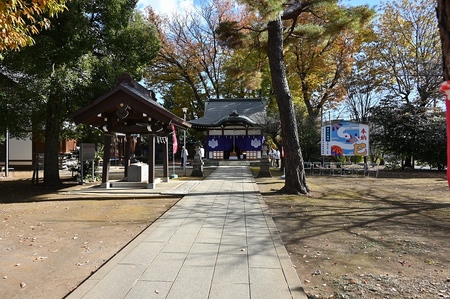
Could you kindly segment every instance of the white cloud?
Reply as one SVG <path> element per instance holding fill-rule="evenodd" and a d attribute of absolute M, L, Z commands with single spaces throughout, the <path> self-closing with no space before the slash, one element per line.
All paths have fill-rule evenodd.
<path fill-rule="evenodd" d="M 137 8 L 142 10 L 150 5 L 157 14 L 164 14 L 169 15 L 174 12 L 186 10 L 194 6 L 194 0 L 163 0 L 165 1 L 157 0 L 139 0 L 138 5 L 137 3 Z"/>

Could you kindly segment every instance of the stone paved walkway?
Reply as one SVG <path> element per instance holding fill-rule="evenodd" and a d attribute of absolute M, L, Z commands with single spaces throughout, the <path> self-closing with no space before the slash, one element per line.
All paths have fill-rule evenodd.
<path fill-rule="evenodd" d="M 115 256 L 67 297 L 71 299 L 80 298 L 151 298 L 184 299 L 192 298 L 205 299 L 270 299 L 307 298 L 281 239 L 248 167 L 244 166 L 220 167 L 203 181 L 198 182 L 178 203 Z"/>

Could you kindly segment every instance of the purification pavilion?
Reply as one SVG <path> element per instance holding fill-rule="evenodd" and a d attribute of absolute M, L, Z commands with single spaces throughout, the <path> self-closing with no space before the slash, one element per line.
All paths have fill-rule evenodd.
<path fill-rule="evenodd" d="M 91 104 L 76 111 L 69 116 L 77 124 L 85 124 L 95 126 L 102 129 L 104 133 L 104 151 L 102 175 L 102 186 L 109 188 L 111 185 L 109 181 L 109 174 L 111 151 L 111 144 L 113 133 L 124 133 L 126 142 L 123 165 L 124 165 L 124 177 L 128 179 L 128 169 L 130 165 L 131 155 L 131 148 L 134 144 L 133 136 L 137 134 L 142 135 L 147 135 L 149 139 L 148 164 L 148 178 L 147 182 L 137 182 L 141 185 L 145 183 L 144 187 L 152 189 L 156 187 L 156 183 L 160 181 L 155 178 L 155 141 L 157 140 L 164 143 L 163 166 L 163 181 L 169 180 L 169 162 L 168 137 L 177 128 L 184 130 L 191 127 L 189 123 L 167 110 L 161 105 L 157 101 L 154 93 L 133 80 L 128 74 L 123 74 L 119 79 L 117 85 L 109 92 L 95 100 Z M 129 186 L 138 186 L 123 182 Z"/>

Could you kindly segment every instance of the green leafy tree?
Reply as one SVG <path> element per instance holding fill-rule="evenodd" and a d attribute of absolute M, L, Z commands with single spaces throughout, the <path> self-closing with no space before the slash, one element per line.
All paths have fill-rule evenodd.
<path fill-rule="evenodd" d="M 422 122 L 420 127 L 418 128 L 421 138 L 420 137 L 416 146 L 414 158 L 419 162 L 427 164 L 440 170 L 443 170 L 447 164 L 446 123 L 445 117 L 441 114 L 436 114 L 432 115 L 426 115 Z"/>
<path fill-rule="evenodd" d="M 286 175 L 285 186 L 279 191 L 291 194 L 304 194 L 309 192 L 303 167 L 303 159 L 299 141 L 298 128 L 294 103 L 295 96 L 291 92 L 289 85 L 291 82 L 294 90 L 304 87 L 296 80 L 290 80 L 297 69 L 295 63 L 301 63 L 305 58 L 300 55 L 300 48 L 294 48 L 300 43 L 309 41 L 310 45 L 304 47 L 306 53 L 310 49 L 314 38 L 317 39 L 318 35 L 313 38 L 313 34 L 320 27 L 313 23 L 314 16 L 324 12 L 324 7 L 328 5 L 332 6 L 334 1 L 314 1 L 305 3 L 277 1 L 263 1 L 256 4 L 251 1 L 242 1 L 255 11 L 255 15 L 261 17 L 254 24 L 255 41 L 254 45 L 262 46 L 267 52 L 271 77 L 271 87 L 276 100 L 281 122 L 281 139 L 285 155 Z M 350 22 L 361 22 L 363 14 L 357 17 L 350 17 L 351 13 L 344 15 L 348 10 L 342 9 L 340 17 L 342 23 Z M 337 61 L 332 59 L 347 49 L 343 43 L 345 39 L 341 39 L 338 47 L 334 47 L 335 54 L 328 56 L 328 61 L 332 65 Z M 344 32 L 338 29 L 343 27 L 335 17 L 334 39 Z M 322 44 L 329 42 L 332 35 L 330 31 L 322 36 Z M 242 27 L 229 21 L 226 26 L 235 31 Z M 239 35 L 227 34 L 233 45 L 238 44 L 234 39 L 240 39 Z M 324 91 L 310 89 L 310 94 L 317 93 Z M 328 101 L 331 98 L 328 91 L 325 97 Z M 302 99 L 304 95 L 296 93 L 298 99 Z M 341 63 L 338 69 L 345 69 L 345 65 Z M 325 26 L 326 21 L 323 21 L 321 31 Z M 311 69 L 318 70 L 317 66 L 312 66 Z M 336 80 L 331 84 L 336 85 Z M 322 58 L 317 56 L 316 60 Z M 317 16 L 317 20 L 322 18 Z M 323 70 L 327 70 L 324 65 Z M 300 72 L 300 76 L 305 75 Z M 354 10 L 353 15 L 357 14 Z"/>
<path fill-rule="evenodd" d="M 373 36 L 371 29 L 371 21 L 375 12 L 367 6 L 344 7 L 333 1 L 312 2 L 308 9 L 297 18 L 295 26 L 291 27 L 290 37 L 286 42 L 285 58 L 288 65 L 288 78 L 291 83 L 294 96 L 302 100 L 306 106 L 309 117 L 317 118 L 324 109 L 331 109 L 335 107 L 344 99 L 347 92 L 346 86 L 347 78 L 351 71 L 355 54 L 361 49 L 361 44 Z"/>
<path fill-rule="evenodd" d="M 297 115 L 299 138 L 303 154 L 308 161 L 320 160 L 320 119 L 323 112 L 335 109 L 348 97 L 351 86 L 347 84 L 354 64 L 355 56 L 361 49 L 361 45 L 368 41 L 373 36 L 371 28 L 371 21 L 375 12 L 367 6 L 345 7 L 331 1 L 312 3 L 309 9 L 300 14 L 295 25 L 291 27 L 290 35 L 285 44 L 285 58 L 288 66 L 287 70 L 288 78 L 294 98 Z"/>
<path fill-rule="evenodd" d="M 419 108 L 412 104 L 404 104 L 393 101 L 382 101 L 380 106 L 372 108 L 371 121 L 376 125 L 371 132 L 371 142 L 385 154 L 401 157 L 403 161 L 412 157 L 417 161 L 442 169 L 445 164 L 446 154 L 445 120 L 441 113 L 434 113 L 430 112 L 424 107 Z M 402 164 L 403 169 L 406 164 Z"/>
<path fill-rule="evenodd" d="M 290 6 L 280 13 L 271 16 L 267 26 L 268 34 L 267 51 L 272 81 L 272 85 L 279 110 L 281 123 L 282 143 L 285 155 L 285 169 L 286 177 L 284 187 L 279 191 L 289 194 L 305 194 L 309 192 L 309 188 L 307 185 L 305 172 L 303 166 L 303 159 L 298 137 L 297 124 L 293 102 L 293 98 L 288 85 L 283 50 L 283 27 L 282 19 L 289 20 L 296 19 L 301 12 L 305 9 L 299 2 Z"/>
<path fill-rule="evenodd" d="M 205 101 L 210 98 L 247 97 L 262 96 L 261 82 L 267 79 L 267 71 L 264 75 L 264 65 L 257 52 L 249 51 L 240 51 L 229 47 L 219 40 L 220 26 L 225 19 L 237 24 L 241 21 L 250 18 L 248 12 L 241 6 L 235 6 L 233 1 L 215 1 L 203 3 L 196 9 L 174 14 L 169 16 L 157 16 L 149 7 L 148 11 L 149 19 L 157 25 L 162 43 L 162 47 L 157 57 L 147 71 L 146 80 L 151 83 L 159 93 L 163 95 L 163 101 L 166 108 L 172 107 L 175 114 L 182 115 L 181 108 L 187 106 L 190 119 L 203 115 Z M 264 89 L 267 95 L 268 89 Z"/>
<path fill-rule="evenodd" d="M 305 161 L 321 161 L 320 151 L 320 130 L 317 128 L 321 126 L 317 118 L 309 115 L 306 106 L 301 102 L 295 105 L 296 117 L 298 121 L 298 127 L 299 141 L 302 151 L 303 156 Z"/>
<path fill-rule="evenodd" d="M 429 17 L 435 13 L 432 0 L 413 1 L 403 0 L 384 3 L 383 12 L 377 22 L 377 41 L 372 44 L 378 69 L 383 73 L 381 87 L 387 104 L 373 110 L 375 114 L 372 120 L 379 127 L 396 127 L 399 116 L 404 124 L 403 128 L 398 127 L 399 132 L 403 132 L 399 140 L 385 141 L 392 145 L 401 140 L 401 144 L 394 147 L 404 160 L 404 166 L 413 167 L 413 158 L 418 154 L 416 144 L 425 137 L 421 125 L 424 121 L 424 115 L 433 115 L 439 112 L 442 97 L 438 91 L 442 78 L 442 54 L 440 50 L 439 37 L 436 19 Z M 394 117 L 385 119 L 380 123 L 376 122 L 380 113 L 387 113 Z M 390 106 L 393 111 L 387 111 Z"/>
<path fill-rule="evenodd" d="M 58 167 L 58 143 L 67 114 L 88 103 L 113 87 L 120 74 L 126 72 L 138 81 L 142 78 L 145 66 L 155 57 L 160 45 L 154 26 L 143 19 L 134 9 L 137 1 L 125 0 L 91 1 L 82 0 L 72 0 L 67 5 L 67 10 L 60 14 L 59 18 L 53 21 L 50 28 L 35 37 L 36 45 L 22 49 L 20 52 L 7 52 L 0 65 L 2 84 L 17 84 L 31 96 L 15 98 L 13 103 L 8 95 L 0 100 L 14 108 L 27 102 L 33 118 L 33 130 L 41 133 L 45 140 L 44 185 L 54 185 L 60 183 Z"/>

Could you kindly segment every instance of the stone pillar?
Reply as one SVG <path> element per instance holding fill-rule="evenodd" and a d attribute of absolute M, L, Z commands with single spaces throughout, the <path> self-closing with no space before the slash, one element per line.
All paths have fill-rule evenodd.
<path fill-rule="evenodd" d="M 105 134 L 104 137 L 104 149 L 103 158 L 102 179 L 102 187 L 107 188 L 109 188 L 109 179 L 110 161 L 111 147 L 111 143 L 112 139 L 110 134 Z"/>
<path fill-rule="evenodd" d="M 130 163 L 131 155 L 131 146 L 132 138 L 130 134 L 127 134 L 126 137 L 125 144 L 124 163 L 123 161 L 124 169 L 124 176 L 127 181 L 128 178 L 128 167 L 130 166 L 131 162 Z"/>
<path fill-rule="evenodd" d="M 148 142 L 149 151 L 148 162 L 148 180 L 147 189 L 154 189 L 156 188 L 155 175 L 155 135 L 149 135 Z"/>

